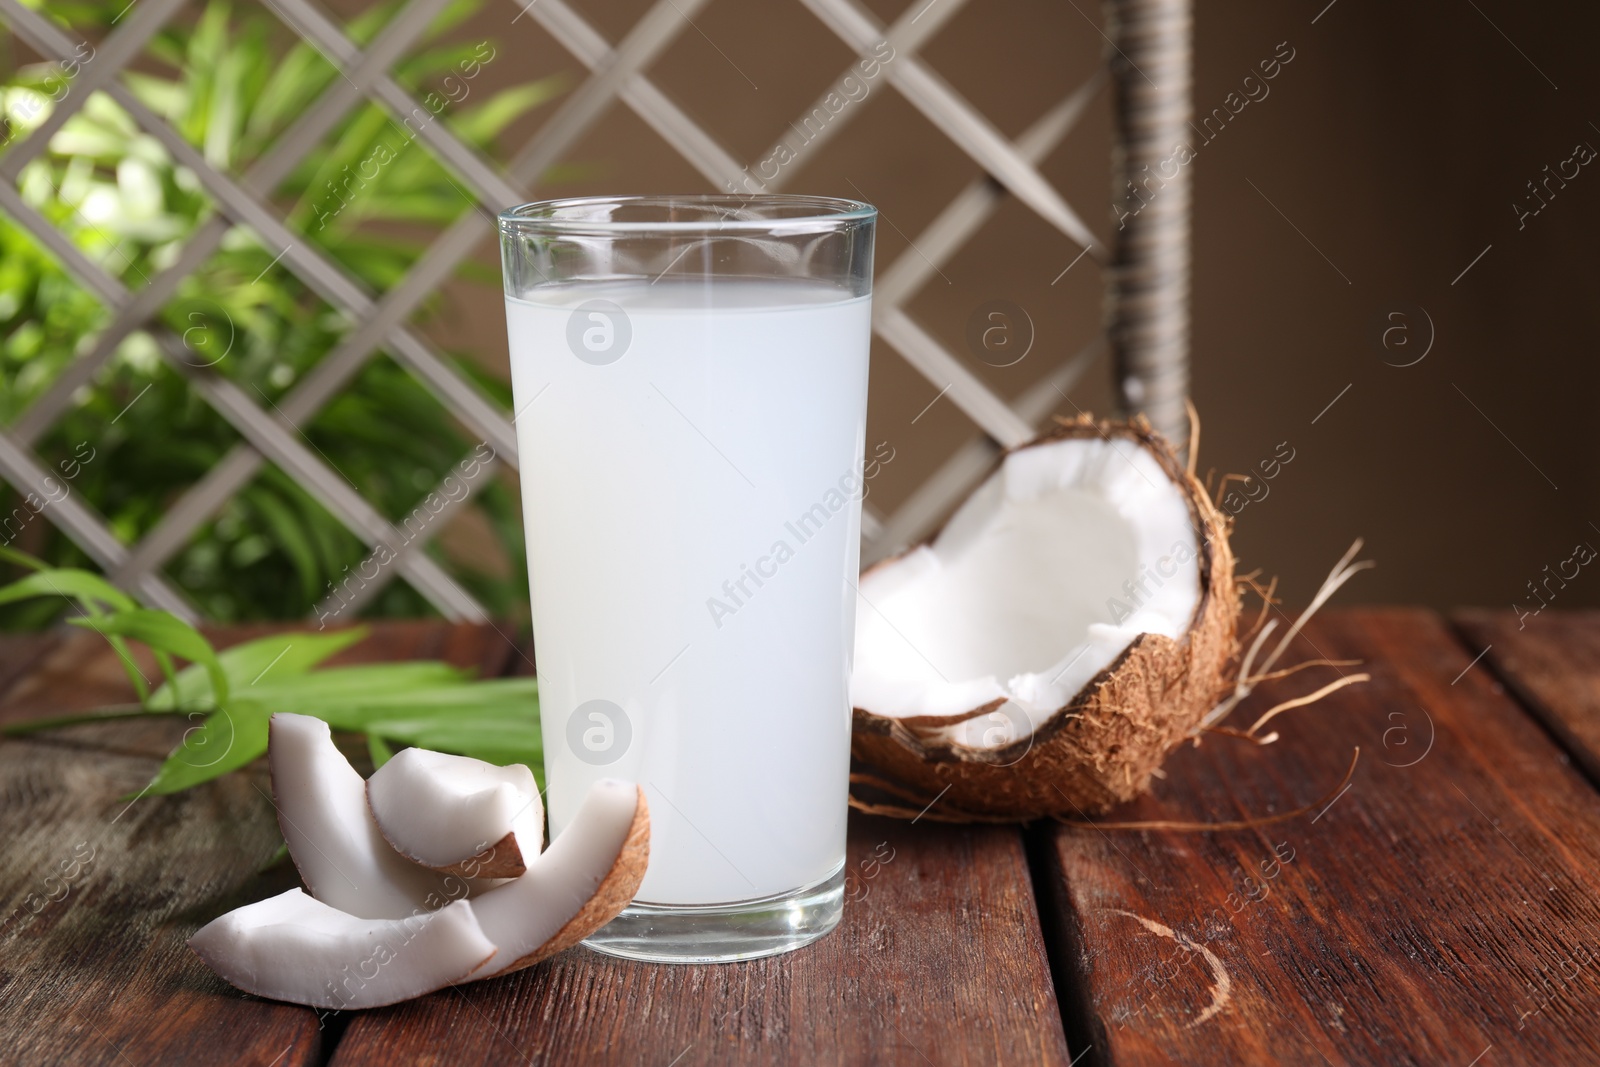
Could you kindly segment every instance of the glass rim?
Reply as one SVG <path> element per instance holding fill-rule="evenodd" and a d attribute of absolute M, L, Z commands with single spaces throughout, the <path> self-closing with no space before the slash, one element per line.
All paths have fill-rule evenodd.
<path fill-rule="evenodd" d="M 564 198 L 524 203 L 498 213 L 497 220 L 500 233 L 660 233 L 747 234 L 830 228 L 875 220 L 878 208 L 860 200 L 801 194 L 709 194 L 596 196 Z M 592 217 L 591 211 L 629 207 L 656 208 L 665 213 L 680 207 L 714 212 L 719 207 L 744 213 L 766 209 L 774 212 L 753 217 L 694 219 L 636 219 L 620 220 Z M 778 214 L 779 209 L 790 209 L 791 214 Z"/>

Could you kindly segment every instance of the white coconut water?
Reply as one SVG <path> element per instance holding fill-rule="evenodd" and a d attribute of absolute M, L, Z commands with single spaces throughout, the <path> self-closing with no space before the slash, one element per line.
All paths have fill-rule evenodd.
<path fill-rule="evenodd" d="M 645 787 L 652 820 L 649 867 L 637 900 L 662 904 L 724 903 L 785 893 L 829 876 L 843 862 L 850 725 L 848 686 L 853 643 L 870 302 L 814 282 L 664 279 L 656 283 L 589 283 L 536 289 L 536 302 L 508 298 L 507 307 L 552 833 L 560 834 L 595 779 L 630 778 Z"/>

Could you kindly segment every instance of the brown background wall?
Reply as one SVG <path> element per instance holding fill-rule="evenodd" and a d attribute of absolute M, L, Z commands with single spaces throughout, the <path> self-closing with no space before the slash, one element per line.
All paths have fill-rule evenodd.
<path fill-rule="evenodd" d="M 1381 565 L 1349 588 L 1350 600 L 1506 604 L 1570 554 L 1577 540 L 1599 541 L 1595 454 L 1596 224 L 1600 217 L 1600 168 L 1586 167 L 1519 231 L 1512 203 L 1581 141 L 1600 147 L 1593 48 L 1600 17 L 1594 6 L 1356 0 L 1279 3 L 1235 0 L 1197 5 L 1195 111 L 1210 112 L 1285 41 L 1295 57 L 1196 157 L 1193 307 L 1194 396 L 1204 421 L 1201 467 L 1244 472 L 1287 440 L 1296 458 L 1239 517 L 1235 544 L 1246 566 L 1281 575 L 1289 602 L 1303 601 L 1354 536 Z M 1010 202 L 909 310 L 1004 395 L 1014 396 L 1095 334 L 1102 280 L 1087 260 L 1051 286 L 1078 250 L 1026 209 Z M 798 2 L 717 0 L 651 71 L 658 84 L 743 159 L 756 161 L 852 57 Z M 1095 6 L 1039 0 L 974 0 L 922 52 L 928 63 L 1013 137 L 1085 78 L 1103 49 Z M 869 198 L 882 208 L 880 271 L 979 170 L 881 81 L 840 138 L 799 162 L 790 189 Z M 897 449 L 870 498 L 886 514 L 972 432 L 969 422 L 945 400 L 911 423 L 937 391 L 883 345 L 874 350 L 870 436 Z M 704 181 L 620 106 L 571 152 L 591 173 L 545 190 L 550 194 L 704 189 Z M 1042 169 L 1101 234 L 1111 234 L 1106 95 Z M 1030 311 L 1038 341 L 1020 365 L 995 370 L 970 357 L 961 338 L 972 310 L 988 299 L 1007 298 Z M 508 42 L 496 78 L 580 70 L 559 47 L 506 3 L 486 10 L 473 25 Z M 460 292 L 452 318 L 490 365 L 505 366 L 495 295 Z M 629 28 L 646 4 L 609 0 L 580 7 L 614 41 Z M 1073 391 L 1061 413 L 1108 408 L 1108 370 L 1102 361 Z M 1559 594 L 1563 606 L 1600 603 L 1600 578 L 1583 573 Z M 1429 319 L 1436 336 L 1425 360 L 1403 368 L 1426 345 Z M 871 6 L 886 23 L 901 7 L 882 1 Z"/>
<path fill-rule="evenodd" d="M 1194 101 L 1198 115 L 1224 105 L 1262 61 L 1292 48 L 1293 58 L 1194 160 L 1193 392 L 1204 422 L 1200 468 L 1245 472 L 1287 443 L 1295 458 L 1240 515 L 1234 543 L 1245 567 L 1281 575 L 1289 603 L 1304 601 L 1352 538 L 1363 536 L 1380 567 L 1351 585 L 1347 600 L 1508 605 L 1582 541 L 1600 545 L 1595 424 L 1597 322 L 1595 240 L 1600 213 L 1600 166 L 1586 166 L 1520 229 L 1513 202 L 1533 202 L 1525 184 L 1569 158 L 1578 142 L 1600 147 L 1595 47 L 1600 9 L 1592 5 L 1515 5 L 1506 0 L 1334 0 L 1230 0 L 1197 5 Z M 1097 334 L 1102 277 L 1087 259 L 1062 275 L 1079 250 L 1027 209 L 1010 201 L 907 309 L 1001 394 L 1014 397 Z M 650 71 L 650 77 L 740 159 L 755 163 L 855 57 L 796 0 L 712 0 Z M 921 52 L 926 62 L 1012 137 L 1088 78 L 1102 55 L 1101 12 L 1086 0 L 971 0 Z M 787 190 L 868 198 L 881 207 L 880 272 L 979 171 L 880 77 L 837 138 L 791 165 Z M 974 431 L 947 398 L 921 413 L 939 392 L 884 345 L 874 347 L 869 438 L 895 447 L 869 498 L 886 515 Z M 535 194 L 704 191 L 707 183 L 626 108 L 617 104 L 568 154 L 569 169 Z M 452 37 L 496 41 L 499 52 L 472 87 L 475 94 L 560 72 L 578 85 L 584 69 L 511 0 L 492 0 Z M 1106 93 L 1041 170 L 1104 238 L 1112 233 Z M 504 374 L 506 355 L 500 295 L 490 286 L 455 281 L 425 331 Z M 965 326 L 979 305 L 999 297 L 1026 308 L 1037 330 L 1029 357 L 1009 368 L 990 368 L 965 350 Z M 590 0 L 574 5 L 612 42 L 621 39 L 649 0 Z M 1060 414 L 1109 409 L 1108 370 L 1103 360 L 1061 401 Z M 1600 604 L 1600 576 L 1583 572 L 1557 595 L 1560 605 Z M 553 111 L 549 104 L 505 134 L 508 155 Z M 1383 327 L 1403 324 L 1410 347 L 1382 346 Z M 886 24 L 903 12 L 894 0 L 868 4 Z M 328 0 L 345 17 L 366 6 L 362 0 Z M 492 243 L 478 257 L 497 269 Z"/>

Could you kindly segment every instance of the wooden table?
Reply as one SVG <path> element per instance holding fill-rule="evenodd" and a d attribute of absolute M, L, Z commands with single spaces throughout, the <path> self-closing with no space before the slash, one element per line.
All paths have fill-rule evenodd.
<path fill-rule="evenodd" d="M 1310 813 L 1266 827 L 1214 833 L 1035 827 L 964 827 L 855 818 L 849 839 L 850 900 L 841 929 L 810 948 L 781 958 L 711 967 L 636 965 L 576 950 L 519 974 L 370 1013 L 332 1016 L 236 994 L 185 950 L 186 936 L 219 912 L 292 885 L 292 871 L 268 866 L 279 839 L 259 768 L 170 799 L 118 800 L 143 785 L 184 726 L 169 720 L 81 727 L 0 745 L 3 930 L 0 939 L 0 1061 L 33 1064 L 501 1064 L 1159 1064 L 1576 1064 L 1600 1062 L 1600 613 L 1541 615 L 1521 630 L 1510 614 L 1364 610 L 1327 613 L 1310 628 L 1299 653 L 1365 660 L 1373 680 L 1276 720 L 1283 739 L 1265 748 L 1217 735 L 1174 756 L 1157 791 L 1118 818 L 1222 821 L 1291 810 L 1328 793 L 1360 746 L 1361 760 L 1347 789 Z M 0 641 L 0 722 L 128 699 L 113 659 L 91 635 L 72 633 Z M 344 661 L 436 656 L 495 675 L 526 666 L 493 628 L 407 622 L 382 626 Z M 1258 692 L 1236 720 L 1307 687 L 1304 676 Z M 225 644 L 261 631 L 230 630 L 214 636 Z"/>

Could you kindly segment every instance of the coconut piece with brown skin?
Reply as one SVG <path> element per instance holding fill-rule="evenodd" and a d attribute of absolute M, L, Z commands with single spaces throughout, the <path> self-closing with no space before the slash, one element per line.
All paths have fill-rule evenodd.
<path fill-rule="evenodd" d="M 275 808 L 289 854 L 312 896 L 345 913 L 367 919 L 398 919 L 438 908 L 468 892 L 469 887 L 462 879 L 445 876 L 416 864 L 394 850 L 382 834 L 367 805 L 366 783 L 336 746 L 327 722 L 311 716 L 279 711 L 270 719 L 268 754 Z"/>
<path fill-rule="evenodd" d="M 642 788 L 631 782 L 605 777 L 594 782 L 571 821 L 543 853 L 529 860 L 524 874 L 473 899 L 470 906 L 486 937 L 495 945 L 495 953 L 473 973 L 477 979 L 529 967 L 586 938 L 619 914 L 631 901 L 643 879 L 648 864 L 650 816 Z"/>
<path fill-rule="evenodd" d="M 368 805 L 382 835 L 397 852 L 418 864 L 445 874 L 487 879 L 518 877 L 525 871 L 527 859 L 538 854 L 543 844 L 544 811 L 535 778 L 526 765 L 497 766 L 477 759 L 413 747 L 398 752 L 366 781 Z"/>
<path fill-rule="evenodd" d="M 385 1005 L 458 984 L 530 966 L 581 941 L 622 912 L 637 891 L 648 865 L 649 815 L 642 789 L 630 782 L 605 778 L 592 784 L 575 817 L 545 852 L 524 856 L 525 872 L 471 899 L 416 903 L 405 914 L 390 917 L 367 914 L 409 906 L 415 891 L 410 885 L 389 882 L 394 870 L 376 859 L 386 847 L 365 804 L 353 805 L 341 774 L 327 774 L 339 788 L 330 795 L 313 773 L 289 774 L 288 763 L 303 759 L 305 772 L 328 771 L 331 764 L 318 740 L 326 740 L 326 725 L 314 730 L 299 715 L 275 719 L 275 777 L 281 811 L 287 805 L 315 828 L 300 838 L 303 850 L 335 849 L 326 866 L 355 865 L 351 884 L 382 903 L 358 900 L 356 914 L 297 890 L 238 908 L 208 923 L 189 941 L 192 948 L 219 975 L 242 990 L 275 999 L 324 1008 L 361 1008 Z M 286 791 L 291 785 L 308 791 L 298 799 Z M 536 848 L 537 835 L 529 829 L 525 839 Z M 467 838 L 481 828 L 463 826 Z"/>
<path fill-rule="evenodd" d="M 1095 422 L 1082 417 L 1006 454 L 998 468 L 931 541 L 880 563 L 863 574 L 859 588 L 856 651 L 851 685 L 854 755 L 909 791 L 939 798 L 942 813 L 1004 819 L 1099 813 L 1142 793 L 1170 750 L 1194 731 L 1228 688 L 1237 653 L 1238 599 L 1225 519 L 1165 441 L 1144 422 Z"/>

